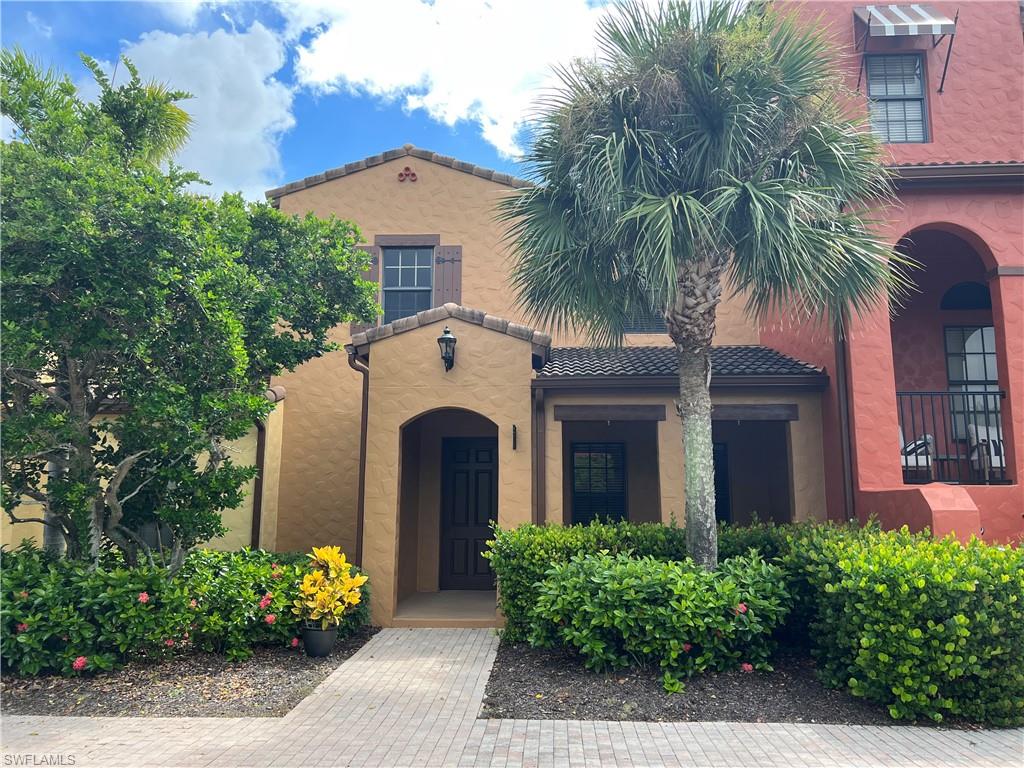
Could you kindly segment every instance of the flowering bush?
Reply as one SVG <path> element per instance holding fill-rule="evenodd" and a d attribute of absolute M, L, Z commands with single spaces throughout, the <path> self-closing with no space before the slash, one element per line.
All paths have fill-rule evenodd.
<path fill-rule="evenodd" d="M 299 596 L 293 601 L 292 613 L 311 626 L 318 624 L 324 630 L 340 625 L 343 617 L 346 613 L 360 604 L 362 597 L 361 587 L 367 582 L 367 577 L 354 571 L 339 547 L 328 547 L 314 548 L 309 556 L 309 566 L 312 570 L 304 575 L 298 588 Z"/>
<path fill-rule="evenodd" d="M 538 588 L 529 637 L 537 645 L 565 644 L 579 651 L 589 668 L 600 669 L 657 663 L 663 672 L 667 690 L 680 690 L 679 678 L 708 669 L 770 669 L 771 633 L 784 619 L 789 605 L 782 570 L 753 554 L 728 559 L 714 572 L 708 572 L 688 561 L 661 561 L 650 557 L 636 558 L 625 554 L 577 555 L 568 562 L 554 565 Z"/>
<path fill-rule="evenodd" d="M 70 675 L 109 669 L 133 658 L 156 659 L 193 648 L 227 654 L 230 659 L 245 659 L 256 645 L 270 644 L 294 647 L 300 619 L 290 611 L 306 568 L 304 555 L 244 550 L 238 552 L 192 551 L 176 577 L 159 567 L 126 568 L 118 558 L 106 558 L 103 567 L 93 570 L 79 562 L 52 559 L 31 546 L 3 552 L 3 583 L 0 592 L 0 655 L 5 669 L 29 675 L 46 671 Z M 368 623 L 367 585 L 359 582 L 359 603 L 344 613 L 339 629 L 343 636 Z"/>

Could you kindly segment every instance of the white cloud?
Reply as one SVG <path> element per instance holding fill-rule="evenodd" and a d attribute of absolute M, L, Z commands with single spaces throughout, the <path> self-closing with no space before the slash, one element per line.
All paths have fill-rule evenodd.
<path fill-rule="evenodd" d="M 33 12 L 29 11 L 26 14 L 26 20 L 35 30 L 39 34 L 45 38 L 51 38 L 53 34 L 53 27 L 45 23 L 37 16 Z"/>
<path fill-rule="evenodd" d="M 434 119 L 452 126 L 459 119 L 477 123 L 484 138 L 504 156 L 516 156 L 521 149 L 516 139 L 530 106 L 544 88 L 552 83 L 551 66 L 595 53 L 594 27 L 604 10 L 583 0 L 435 0 L 429 4 L 420 0 L 308 2 L 296 1 L 278 7 L 288 20 L 285 33 L 294 39 L 302 29 L 314 29 L 312 40 L 298 47 L 296 74 L 299 84 L 323 92 L 345 90 L 400 102 L 409 110 L 423 109 Z"/>
<path fill-rule="evenodd" d="M 201 7 L 206 4 L 203 0 L 170 0 L 168 1 L 161 1 L 156 3 L 163 15 L 178 25 L 185 27 L 190 27 L 194 25 Z"/>
<path fill-rule="evenodd" d="M 191 139 L 175 160 L 185 167 L 197 171 L 212 183 L 212 188 L 203 188 L 212 193 L 241 190 L 250 199 L 262 199 L 264 190 L 281 182 L 282 172 L 278 146 L 281 136 L 295 124 L 292 110 L 293 91 L 274 77 L 285 63 L 285 46 L 279 37 L 259 23 L 242 32 L 223 30 L 177 34 L 160 31 L 147 32 L 123 51 L 137 66 L 145 79 L 155 79 L 192 94 L 196 97 L 181 104 L 193 117 Z"/>

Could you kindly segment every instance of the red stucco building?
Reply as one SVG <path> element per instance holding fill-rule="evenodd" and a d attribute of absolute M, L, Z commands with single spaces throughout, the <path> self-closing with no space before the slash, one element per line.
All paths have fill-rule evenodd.
<path fill-rule="evenodd" d="M 936 533 L 978 534 L 989 540 L 1015 540 L 1024 534 L 1024 203 L 1024 13 L 1017 1 L 868 6 L 843 2 L 781 3 L 810 23 L 828 28 L 850 88 L 886 145 L 897 179 L 898 203 L 878 212 L 887 238 L 921 265 L 912 275 L 919 290 L 889 317 L 884 310 L 857 319 L 844 340 L 819 329 L 794 328 L 783 319 L 762 331 L 763 343 L 832 372 L 823 401 L 827 498 L 830 516 L 878 517 L 886 525 L 930 526 Z"/>

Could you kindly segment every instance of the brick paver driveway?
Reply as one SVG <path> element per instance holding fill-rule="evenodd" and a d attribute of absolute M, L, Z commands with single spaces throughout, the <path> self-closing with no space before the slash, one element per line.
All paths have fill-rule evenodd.
<path fill-rule="evenodd" d="M 899 727 L 713 723 L 676 724 L 476 719 L 497 643 L 489 629 L 391 629 L 380 632 L 284 718 L 84 718 L 12 716 L 3 719 L 3 765 L 146 766 L 516 766 L 854 766 L 1022 766 L 1022 730 L 998 730 L 971 732 Z"/>

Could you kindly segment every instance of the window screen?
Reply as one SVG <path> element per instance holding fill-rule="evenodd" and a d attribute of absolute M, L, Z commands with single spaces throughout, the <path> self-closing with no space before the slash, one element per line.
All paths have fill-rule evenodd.
<path fill-rule="evenodd" d="M 587 443 L 572 443 L 573 501 L 572 518 L 574 523 L 586 524 L 596 519 L 609 520 L 625 520 L 627 516 L 625 447 L 623 443 Z"/>
<path fill-rule="evenodd" d="M 396 320 L 430 308 L 432 303 L 433 259 L 433 247 L 384 247 L 382 251 L 382 263 L 383 323 L 387 324 Z"/>
<path fill-rule="evenodd" d="M 994 330 L 993 326 L 954 326 L 945 328 L 945 348 L 948 383 L 951 392 L 998 392 L 998 384 Z M 952 412 L 955 437 L 963 439 L 967 438 L 967 424 L 996 427 L 999 419 L 999 395 L 972 395 L 952 398 Z"/>
<path fill-rule="evenodd" d="M 925 97 L 922 58 L 918 55 L 868 55 L 866 61 L 868 90 L 872 130 L 886 143 L 903 143 L 926 142 L 928 138 L 925 109 Z"/>
<path fill-rule="evenodd" d="M 667 333 L 666 323 L 662 313 L 655 310 L 650 310 L 645 312 L 635 312 L 627 319 L 624 329 L 624 333 Z"/>

